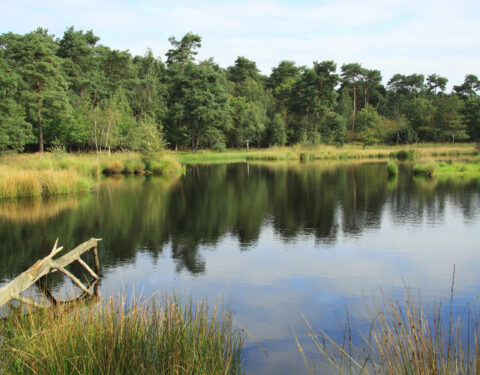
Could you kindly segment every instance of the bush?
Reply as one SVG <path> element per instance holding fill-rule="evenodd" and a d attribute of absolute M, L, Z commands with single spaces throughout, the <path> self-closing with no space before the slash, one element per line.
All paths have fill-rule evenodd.
<path fill-rule="evenodd" d="M 416 157 L 418 153 L 417 151 L 413 150 L 401 150 L 396 153 L 396 158 L 399 160 L 414 160 Z"/>
<path fill-rule="evenodd" d="M 222 152 L 226 151 L 226 144 L 223 142 L 216 142 L 212 148 L 212 150 L 218 152 Z"/>

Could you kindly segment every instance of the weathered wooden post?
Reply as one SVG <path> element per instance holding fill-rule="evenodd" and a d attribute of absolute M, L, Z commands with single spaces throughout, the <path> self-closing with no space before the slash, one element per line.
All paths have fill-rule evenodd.
<path fill-rule="evenodd" d="M 53 259 L 64 247 L 57 248 L 58 238 L 55 243 L 51 253 L 46 257 L 37 261 L 34 265 L 11 281 L 11 282 L 0 289 L 0 307 L 4 305 L 12 300 L 16 300 L 25 304 L 39 308 L 45 307 L 30 299 L 19 295 L 34 284 L 38 285 L 40 289 L 45 295 L 52 305 L 56 306 L 58 302 L 55 298 L 40 280 L 45 275 L 58 271 L 70 278 L 74 284 L 82 290 L 83 294 L 94 296 L 90 290 L 92 283 L 87 287 L 76 277 L 64 268 L 76 261 L 93 277 L 95 281 L 99 281 L 100 266 L 98 256 L 97 244 L 101 239 L 91 238 L 61 257 Z M 96 271 L 93 271 L 88 264 L 81 259 L 82 255 L 91 249 L 94 255 Z M 94 294 L 98 297 L 98 283 L 94 282 Z"/>

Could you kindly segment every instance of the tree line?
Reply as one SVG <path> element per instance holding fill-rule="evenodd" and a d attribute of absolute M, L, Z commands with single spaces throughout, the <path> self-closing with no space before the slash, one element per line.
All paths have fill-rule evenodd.
<path fill-rule="evenodd" d="M 0 152 L 11 151 L 18 152 L 60 148 L 73 151 L 138 150 L 147 138 L 157 147 L 167 146 L 172 149 L 203 148 L 222 150 L 228 147 L 266 147 L 275 145 L 310 144 L 342 144 L 346 142 L 358 142 L 364 145 L 379 143 L 396 144 L 423 141 L 480 141 L 480 80 L 473 74 L 467 75 L 463 83 L 454 86 L 450 93 L 446 92 L 447 78 L 438 75 L 396 74 L 384 86 L 380 71 L 366 68 L 357 63 L 344 64 L 339 69 L 334 61 L 313 62 L 313 67 L 299 66 L 293 61 L 282 60 L 268 76 L 261 74 L 255 62 L 239 56 L 231 67 L 222 68 L 211 59 L 198 62 L 195 58 L 202 41 L 199 35 L 188 33 L 179 40 L 174 37 L 169 38 L 172 47 L 166 53 L 165 63 L 148 49 L 144 56 L 133 56 L 127 51 L 114 50 L 99 43 L 99 38 L 91 31 L 76 30 L 70 26 L 60 39 L 41 28 L 23 35 L 8 32 L 0 35 Z"/>

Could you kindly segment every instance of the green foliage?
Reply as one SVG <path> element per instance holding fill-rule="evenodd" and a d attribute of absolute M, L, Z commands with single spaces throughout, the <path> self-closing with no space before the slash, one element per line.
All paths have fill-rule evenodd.
<path fill-rule="evenodd" d="M 379 70 L 366 68 L 357 63 L 344 63 L 339 73 L 334 61 L 314 61 L 311 66 L 296 66 L 294 61 L 281 61 L 268 78 L 262 75 L 254 62 L 240 55 L 231 67 L 221 68 L 210 59 L 202 62 L 194 61 L 203 40 L 198 34 L 188 33 L 180 39 L 169 38 L 172 48 L 167 51 L 166 65 L 148 49 L 143 56 L 133 56 L 127 51 L 114 50 L 99 43 L 99 38 L 91 31 L 77 30 L 72 26 L 57 40 L 43 28 L 24 35 L 9 33 L 0 35 L 0 152 L 19 152 L 52 147 L 53 142 L 59 142 L 68 151 L 95 151 L 99 153 L 150 148 L 158 150 L 166 147 L 197 150 L 223 144 L 227 147 L 263 147 L 290 144 L 342 144 L 347 141 L 359 141 L 365 146 L 380 142 L 397 144 L 427 141 L 445 141 L 480 140 L 479 79 L 473 74 L 467 75 L 463 84 L 455 86 L 452 94 L 445 93 L 447 79 L 434 73 L 427 76 L 395 74 L 385 87 Z M 152 134 L 154 127 L 144 125 L 147 118 L 163 136 Z M 160 146 L 154 145 L 161 137 Z"/>
<path fill-rule="evenodd" d="M 25 120 L 25 109 L 17 100 L 17 93 L 22 83 L 21 78 L 7 63 L 3 56 L 4 51 L 0 49 L 0 141 L 0 152 L 8 151 L 19 152 L 24 151 L 25 145 L 34 141 L 31 124 Z"/>
<path fill-rule="evenodd" d="M 5 57 L 10 61 L 16 72 L 24 82 L 19 91 L 21 100 L 28 110 L 26 118 L 37 127 L 39 149 L 42 153 L 44 148 L 43 129 L 43 122 L 65 114 L 69 109 L 66 93 L 66 83 L 61 66 L 61 59 L 57 57 L 55 53 L 57 47 L 52 36 L 48 35 L 47 31 L 39 28 L 35 31 L 22 36 L 10 33 L 1 35 L 0 44 L 6 46 Z"/>
<path fill-rule="evenodd" d="M 367 106 L 358 113 L 356 121 L 358 134 L 355 139 L 365 146 L 377 143 L 381 140 L 380 134 L 382 122 L 382 118 L 374 108 L 370 106 Z"/>

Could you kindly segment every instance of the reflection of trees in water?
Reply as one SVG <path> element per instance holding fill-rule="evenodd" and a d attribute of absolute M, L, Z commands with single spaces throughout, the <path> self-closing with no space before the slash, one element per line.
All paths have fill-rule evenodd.
<path fill-rule="evenodd" d="M 276 233 L 286 242 L 300 235 L 313 235 L 319 243 L 334 244 L 340 230 L 347 235 L 359 234 L 366 228 L 379 228 L 385 204 L 391 206 L 394 221 L 398 217 L 412 221 L 443 216 L 447 200 L 461 207 L 467 219 L 473 217 L 478 207 L 479 187 L 477 182 L 457 183 L 446 181 L 431 182 L 414 180 L 408 170 L 402 169 L 397 179 L 388 180 L 384 164 L 374 163 L 364 165 L 312 163 L 304 165 L 223 165 L 190 167 L 182 179 L 128 178 L 118 181 L 105 181 L 96 193 L 78 201 L 70 207 L 60 201 L 51 201 L 52 207 L 44 203 L 45 214 L 30 214 L 26 212 L 8 216 L 0 214 L 0 280 L 19 273 L 45 254 L 58 236 L 62 245 L 68 250 L 89 237 L 102 237 L 100 256 L 103 268 L 134 261 L 138 250 L 147 251 L 155 258 L 169 244 L 178 270 L 185 269 L 193 273 L 204 272 L 205 263 L 198 253 L 198 248 L 203 245 L 213 246 L 227 233 L 237 237 L 242 249 L 247 249 L 258 240 L 262 226 L 266 221 L 271 222 Z M 13 208 L 12 212 L 24 211 L 26 206 Z M 17 220 L 24 216 L 29 220 Z"/>

